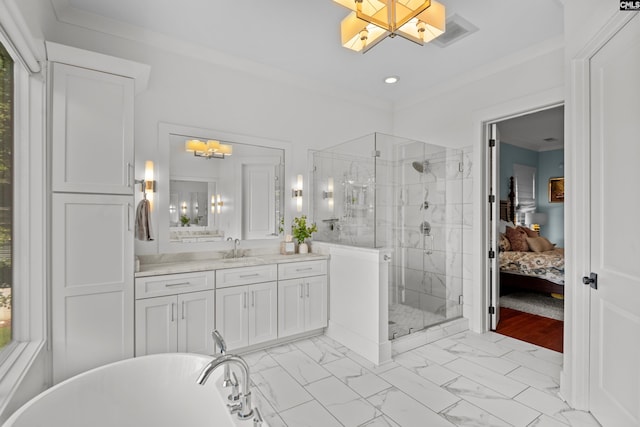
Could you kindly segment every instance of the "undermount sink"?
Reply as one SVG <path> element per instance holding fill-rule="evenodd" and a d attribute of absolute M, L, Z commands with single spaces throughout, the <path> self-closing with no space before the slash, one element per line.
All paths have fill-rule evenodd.
<path fill-rule="evenodd" d="M 236 264 L 245 265 L 264 262 L 264 260 L 260 258 L 256 257 L 239 257 L 237 258 L 233 258 L 223 259 L 222 262 L 226 264 Z"/>

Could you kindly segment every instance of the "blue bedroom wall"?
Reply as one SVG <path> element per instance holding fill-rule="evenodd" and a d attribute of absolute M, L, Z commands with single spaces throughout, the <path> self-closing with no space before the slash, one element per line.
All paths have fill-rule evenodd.
<path fill-rule="evenodd" d="M 549 222 L 541 227 L 541 234 L 559 247 L 564 247 L 564 203 L 548 203 L 548 184 L 549 178 L 564 176 L 564 149 L 539 152 L 526 149 L 503 142 L 500 142 L 500 200 L 506 200 L 508 196 L 509 177 L 513 176 L 513 164 L 521 164 L 537 168 L 536 184 L 537 211 L 547 213 Z"/>

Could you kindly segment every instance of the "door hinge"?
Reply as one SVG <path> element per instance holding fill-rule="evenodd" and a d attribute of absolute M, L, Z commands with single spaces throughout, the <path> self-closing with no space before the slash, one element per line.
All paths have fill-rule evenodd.
<path fill-rule="evenodd" d="M 372 153 L 372 157 L 379 157 L 381 156 L 381 152 L 378 150 L 373 150 Z"/>
<path fill-rule="evenodd" d="M 489 147 L 495 147 L 496 143 L 496 140 L 494 139 L 489 139 Z"/>
<path fill-rule="evenodd" d="M 458 301 L 459 305 L 463 305 L 463 295 L 459 295 Z"/>
<path fill-rule="evenodd" d="M 593 289 L 597 289 L 598 287 L 598 281 L 597 274 L 592 272 L 591 272 L 589 277 L 585 276 L 582 278 L 583 284 L 588 285 Z"/>
<path fill-rule="evenodd" d="M 494 306 L 490 306 L 489 309 L 489 314 L 493 315 L 494 313 L 495 315 L 495 308 Z"/>
<path fill-rule="evenodd" d="M 489 259 L 494 259 L 495 257 L 495 252 L 494 250 L 490 250 L 488 254 Z"/>
<path fill-rule="evenodd" d="M 495 195 L 489 195 L 489 203 L 495 203 L 495 199 L 496 201 Z"/>

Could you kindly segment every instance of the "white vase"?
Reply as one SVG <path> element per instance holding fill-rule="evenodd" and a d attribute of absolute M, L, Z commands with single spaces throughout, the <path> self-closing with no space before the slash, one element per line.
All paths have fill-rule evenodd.
<path fill-rule="evenodd" d="M 298 250 L 299 254 L 306 254 L 309 252 L 309 248 L 307 243 L 300 243 L 299 246 Z"/>

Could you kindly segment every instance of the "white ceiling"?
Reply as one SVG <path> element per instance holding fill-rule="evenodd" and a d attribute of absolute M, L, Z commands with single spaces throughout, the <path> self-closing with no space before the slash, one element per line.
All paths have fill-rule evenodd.
<path fill-rule="evenodd" d="M 148 39 L 158 36 L 209 49 L 207 54 L 217 51 L 285 74 L 339 90 L 362 94 L 378 99 L 384 103 L 398 103 L 427 94 L 436 86 L 480 71 L 508 58 L 515 60 L 530 51 L 540 50 L 540 46 L 561 45 L 563 30 L 563 10 L 561 0 L 440 0 L 446 7 L 447 18 L 457 14 L 477 27 L 478 31 L 445 48 L 431 44 L 420 46 L 399 37 L 386 39 L 364 55 L 340 47 L 339 24 L 349 11 L 331 0 L 108 0 L 51 0 L 58 18 L 72 24 L 91 28 L 100 22 L 100 30 L 128 38 Z M 389 75 L 398 75 L 401 81 L 395 85 L 385 85 L 382 79 Z M 137 31 L 139 36 L 131 36 Z"/>
<path fill-rule="evenodd" d="M 506 143 L 535 151 L 545 151 L 564 148 L 564 106 L 558 106 L 533 113 L 517 117 L 502 121 L 497 124 L 500 142 Z"/>

